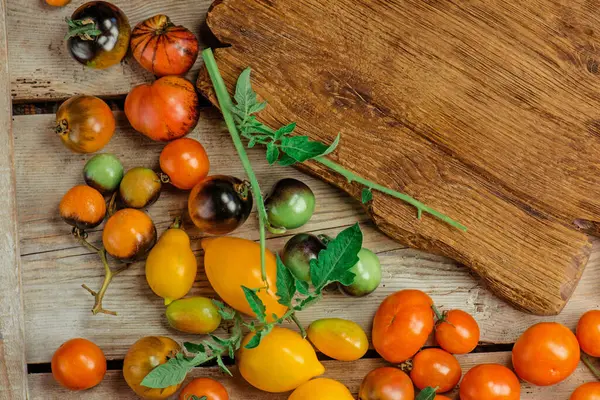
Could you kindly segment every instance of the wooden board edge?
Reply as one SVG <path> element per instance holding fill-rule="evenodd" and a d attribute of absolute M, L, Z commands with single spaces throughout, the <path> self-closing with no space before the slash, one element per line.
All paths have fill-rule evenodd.
<path fill-rule="evenodd" d="M 0 252 L 1 256 L 0 261 L 0 400 L 18 400 L 27 398 L 27 368 L 25 357 L 23 304 L 17 221 L 16 198 L 16 176 L 14 168 L 14 143 L 12 131 L 12 108 L 6 22 L 7 10 L 6 0 L 0 0 L 0 125 L 4 131 L 0 137 L 0 184 L 4 192 L 0 199 Z"/>

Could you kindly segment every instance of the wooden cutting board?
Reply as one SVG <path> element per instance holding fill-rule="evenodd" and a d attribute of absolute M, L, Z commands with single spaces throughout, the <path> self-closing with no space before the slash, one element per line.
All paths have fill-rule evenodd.
<path fill-rule="evenodd" d="M 273 127 L 297 120 L 299 133 L 329 143 L 341 131 L 341 144 L 331 158 L 357 174 L 411 195 L 469 227 L 466 234 L 426 215 L 419 221 L 414 208 L 377 192 L 368 208 L 373 220 L 385 233 L 411 246 L 451 257 L 480 275 L 493 291 L 522 310 L 543 315 L 558 314 L 569 299 L 589 258 L 590 244 L 587 234 L 600 232 L 600 0 L 460 0 L 222 0 L 214 3 L 206 21 L 217 38 L 229 47 L 216 50 L 216 58 L 230 88 L 244 67 L 252 66 L 254 89 L 271 104 L 259 117 Z M 360 197 L 360 188 L 312 162 L 300 167 Z M 198 87 L 215 102 L 206 74 L 201 72 Z"/>

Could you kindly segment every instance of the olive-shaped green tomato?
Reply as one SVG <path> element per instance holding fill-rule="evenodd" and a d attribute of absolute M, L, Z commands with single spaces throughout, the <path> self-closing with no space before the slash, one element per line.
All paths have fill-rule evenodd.
<path fill-rule="evenodd" d="M 320 251 L 326 247 L 316 236 L 305 233 L 301 233 L 293 236 L 286 244 L 282 253 L 282 261 L 286 266 L 294 275 L 298 279 L 307 282 L 311 282 L 310 273 L 310 260 L 316 259 Z"/>
<path fill-rule="evenodd" d="M 349 270 L 356 275 L 354 281 L 350 286 L 339 285 L 341 291 L 351 296 L 358 297 L 364 296 L 369 294 L 376 290 L 381 281 L 381 268 L 380 261 L 376 254 L 366 248 L 362 248 L 358 253 L 359 261 Z"/>
<path fill-rule="evenodd" d="M 94 188 L 104 195 L 110 195 L 118 189 L 124 174 L 124 170 L 122 165 L 118 158 L 114 155 L 109 153 L 94 155 L 85 165 L 83 173 L 86 184 Z"/>
<path fill-rule="evenodd" d="M 198 334 L 208 334 L 216 330 L 219 326 L 221 322 L 221 317 L 217 308 L 210 299 L 198 296 L 176 300 L 170 303 L 166 310 L 166 315 L 169 325 L 173 328 L 183 332 Z"/>
<path fill-rule="evenodd" d="M 140 167 L 135 167 L 127 172 L 121 181 L 119 191 L 121 200 L 126 207 L 140 209 L 149 206 L 158 200 L 162 187 L 161 180 L 155 172 L 148 168 Z"/>
<path fill-rule="evenodd" d="M 269 222 L 272 226 L 277 228 L 294 229 L 298 228 L 307 223 L 312 216 L 315 208 L 315 196 L 311 189 L 305 184 L 297 179 L 287 178 L 279 181 L 274 185 L 269 195 L 265 201 L 265 205 Z"/>

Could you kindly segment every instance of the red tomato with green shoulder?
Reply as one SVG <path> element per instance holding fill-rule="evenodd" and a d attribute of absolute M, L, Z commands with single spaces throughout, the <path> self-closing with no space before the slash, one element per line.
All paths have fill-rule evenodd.
<path fill-rule="evenodd" d="M 198 378 L 191 381 L 188 385 L 184 387 L 179 396 L 179 400 L 192 400 L 194 397 L 207 400 L 229 400 L 229 396 L 226 389 L 222 384 L 215 380 L 207 378 Z"/>
<path fill-rule="evenodd" d="M 55 380 L 64 387 L 76 391 L 89 389 L 99 384 L 103 379 L 107 369 L 106 359 L 101 349 L 95 344 L 87 339 L 77 338 L 66 342 L 57 349 L 52 358 L 51 363 L 52 374 Z"/>

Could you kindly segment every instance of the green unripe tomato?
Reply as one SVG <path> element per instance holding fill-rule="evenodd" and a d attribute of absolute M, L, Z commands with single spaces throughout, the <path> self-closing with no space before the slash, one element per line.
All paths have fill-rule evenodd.
<path fill-rule="evenodd" d="M 349 270 L 356 275 L 354 281 L 350 286 L 339 285 L 340 289 L 345 293 L 351 296 L 358 297 L 364 296 L 369 294 L 376 290 L 381 281 L 381 268 L 380 261 L 376 254 L 366 248 L 362 248 L 358 253 L 359 261 Z"/>
<path fill-rule="evenodd" d="M 96 155 L 89 160 L 84 167 L 83 173 L 86 184 L 94 188 L 104 195 L 110 195 L 118 189 L 124 174 L 124 170 L 122 165 L 118 158 L 114 155 L 109 153 L 105 153 Z"/>
<path fill-rule="evenodd" d="M 311 282 L 310 273 L 310 260 L 317 258 L 319 252 L 326 247 L 319 238 L 313 235 L 305 233 L 301 233 L 293 236 L 286 244 L 282 253 L 282 261 L 297 279 L 307 282 Z"/>
<path fill-rule="evenodd" d="M 169 325 L 175 329 L 184 332 L 196 334 L 208 334 L 216 330 L 219 326 L 221 322 L 221 317 L 217 308 L 210 299 L 198 296 L 176 300 L 170 303 L 166 310 L 166 315 Z"/>
<path fill-rule="evenodd" d="M 122 203 L 129 208 L 141 209 L 151 205 L 158 200 L 162 187 L 161 180 L 155 172 L 149 168 L 137 167 L 127 171 L 120 184 L 119 192 Z"/>
<path fill-rule="evenodd" d="M 269 223 L 275 228 L 295 229 L 300 227 L 308 222 L 312 216 L 315 208 L 315 197 L 313 192 L 307 185 L 300 181 L 292 178 L 287 178 L 279 181 L 275 184 L 265 202 Z"/>

